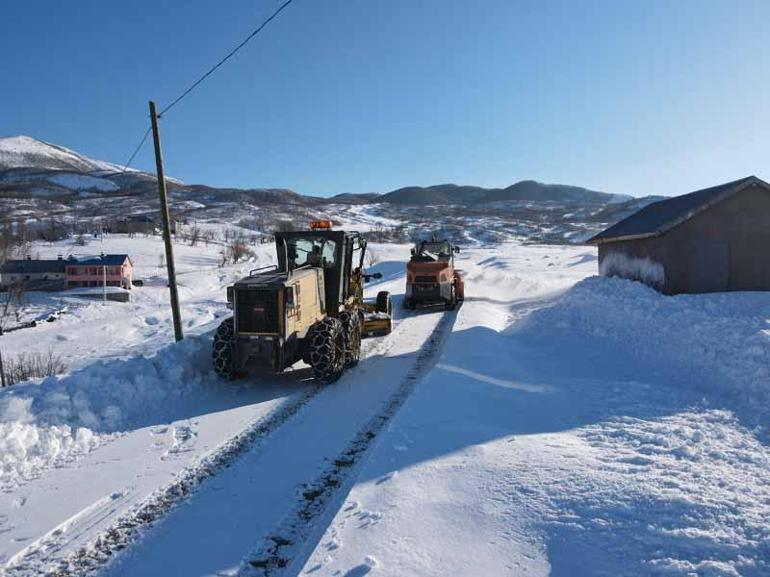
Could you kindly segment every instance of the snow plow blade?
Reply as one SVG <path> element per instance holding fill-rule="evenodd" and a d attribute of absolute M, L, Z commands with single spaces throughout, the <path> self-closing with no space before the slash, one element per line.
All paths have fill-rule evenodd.
<path fill-rule="evenodd" d="M 386 291 L 380 291 L 375 302 L 366 302 L 362 304 L 363 319 L 362 336 L 381 336 L 389 334 L 392 329 L 392 302 L 390 293 Z"/>
<path fill-rule="evenodd" d="M 392 329 L 392 318 L 382 313 L 374 313 L 371 315 L 365 313 L 362 331 L 363 335 L 367 337 L 380 336 L 386 335 L 390 333 Z"/>

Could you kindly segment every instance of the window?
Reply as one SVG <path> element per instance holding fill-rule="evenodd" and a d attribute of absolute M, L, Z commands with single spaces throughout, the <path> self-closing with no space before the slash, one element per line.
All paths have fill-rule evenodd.
<path fill-rule="evenodd" d="M 289 264 L 289 269 L 293 269 L 299 267 L 307 265 L 314 266 L 323 266 L 326 268 L 332 268 L 335 266 L 336 254 L 336 242 L 329 239 L 314 237 L 307 237 L 305 238 L 287 239 L 287 248 Z"/>

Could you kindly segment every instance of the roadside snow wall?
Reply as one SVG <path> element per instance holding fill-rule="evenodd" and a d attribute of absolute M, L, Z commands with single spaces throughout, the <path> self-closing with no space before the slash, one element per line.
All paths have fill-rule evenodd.
<path fill-rule="evenodd" d="M 647 379 L 651 377 L 703 390 L 737 397 L 759 411 L 764 411 L 770 398 L 770 292 L 738 292 L 666 296 L 639 282 L 616 278 L 591 277 L 578 283 L 557 299 L 552 306 L 536 311 L 512 329 L 512 333 L 550 343 L 559 342 L 561 354 L 567 355 L 599 350 L 605 363 L 634 364 Z"/>
<path fill-rule="evenodd" d="M 41 469 L 61 464 L 89 451 L 123 431 L 151 424 L 169 413 L 174 404 L 194 391 L 203 387 L 210 369 L 209 358 L 210 338 L 194 337 L 164 348 L 154 357 L 136 357 L 125 360 L 101 361 L 68 375 L 48 378 L 41 382 L 16 385 L 0 392 L 0 490 L 7 490 L 36 475 Z"/>

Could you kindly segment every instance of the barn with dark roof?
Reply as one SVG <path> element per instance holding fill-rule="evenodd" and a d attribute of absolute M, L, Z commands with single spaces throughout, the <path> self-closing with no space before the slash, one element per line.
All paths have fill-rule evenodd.
<path fill-rule="evenodd" d="M 598 245 L 600 274 L 640 280 L 667 294 L 770 290 L 770 185 L 754 175 L 742 179 L 653 203 L 649 205 L 590 239 L 589 243 Z"/>

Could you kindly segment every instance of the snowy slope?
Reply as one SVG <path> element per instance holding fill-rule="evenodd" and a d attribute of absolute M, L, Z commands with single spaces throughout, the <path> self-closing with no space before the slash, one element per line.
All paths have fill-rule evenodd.
<path fill-rule="evenodd" d="M 0 170 L 29 167 L 34 168 L 43 168 L 55 170 L 74 170 L 82 172 L 94 172 L 98 171 L 117 172 L 122 171 L 122 167 L 108 162 L 91 159 L 64 147 L 38 140 L 28 136 L 0 137 Z"/>

